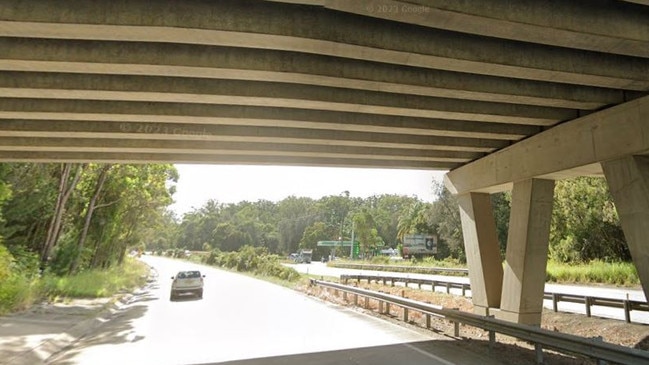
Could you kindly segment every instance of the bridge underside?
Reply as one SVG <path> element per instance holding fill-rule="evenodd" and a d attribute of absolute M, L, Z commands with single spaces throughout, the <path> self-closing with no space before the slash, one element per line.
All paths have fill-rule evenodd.
<path fill-rule="evenodd" d="M 646 156 L 649 151 L 649 6 L 645 0 L 573 2 L 561 0 L 504 2 L 496 0 L 461 2 L 453 0 L 377 1 L 297 0 L 148 1 L 139 0 L 84 1 L 4 0 L 0 9 L 0 151 L 0 161 L 54 162 L 59 161 L 147 162 L 296 165 L 427 169 L 448 170 L 446 186 L 460 197 L 464 233 L 476 303 L 478 308 L 498 308 L 506 319 L 536 323 L 547 248 L 548 215 L 552 205 L 553 180 L 580 175 L 607 175 L 645 290 L 649 294 L 649 242 L 644 238 L 649 212 Z M 513 188 L 512 218 L 505 269 L 495 248 L 493 221 L 487 194 Z"/>

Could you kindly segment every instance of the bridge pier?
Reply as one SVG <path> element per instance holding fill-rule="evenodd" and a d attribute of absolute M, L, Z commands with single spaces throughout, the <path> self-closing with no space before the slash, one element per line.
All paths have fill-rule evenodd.
<path fill-rule="evenodd" d="M 466 193 L 458 196 L 465 248 L 469 270 L 469 275 L 475 314 L 489 315 L 489 308 L 500 307 L 503 273 L 495 223 L 489 193 Z"/>
<path fill-rule="evenodd" d="M 543 306 L 543 297 L 546 274 L 546 270 L 555 180 L 533 179 L 528 179 L 523 181 L 514 183 L 512 193 L 512 203 L 509 227 L 500 311 L 494 313 L 497 318 L 519 323 L 535 325 L 540 325 Z"/>
<path fill-rule="evenodd" d="M 621 224 L 630 252 L 638 273 L 646 298 L 649 299 L 649 241 L 646 236 L 649 231 L 649 156 L 630 156 L 625 157 L 601 163 L 609 188 L 614 200 Z"/>

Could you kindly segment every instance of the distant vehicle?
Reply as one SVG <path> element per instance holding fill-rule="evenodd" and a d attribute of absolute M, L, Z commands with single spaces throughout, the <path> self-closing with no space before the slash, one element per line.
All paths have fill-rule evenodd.
<path fill-rule="evenodd" d="M 434 256 L 437 252 L 437 236 L 434 235 L 418 234 L 408 235 L 403 237 L 402 244 L 402 254 L 404 259 L 407 259 L 411 257 L 420 258 L 428 256 Z"/>
<path fill-rule="evenodd" d="M 299 251 L 297 256 L 295 260 L 296 263 L 311 263 L 312 259 L 312 254 L 313 250 L 312 250 L 303 249 Z"/>
<path fill-rule="evenodd" d="M 179 295 L 186 294 L 193 295 L 202 300 L 203 295 L 203 286 L 204 284 L 203 279 L 206 275 L 201 275 L 200 271 L 193 270 L 195 271 L 179 271 L 176 276 L 171 278 L 173 280 L 171 288 L 170 299 L 172 301 L 176 299 Z"/>

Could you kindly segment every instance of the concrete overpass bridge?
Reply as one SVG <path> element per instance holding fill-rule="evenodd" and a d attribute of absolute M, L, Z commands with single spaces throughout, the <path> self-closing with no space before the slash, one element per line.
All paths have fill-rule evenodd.
<path fill-rule="evenodd" d="M 59 161 L 215 163 L 401 168 L 449 170 L 445 185 L 458 195 L 476 310 L 523 323 L 538 323 L 540 318 L 554 180 L 583 175 L 604 175 L 608 180 L 646 295 L 649 288 L 649 122 L 649 0 L 536 1 L 376 0 L 287 0 L 157 1 L 133 0 L 87 1 L 3 0 L 0 11 L 0 161 L 54 162 Z M 506 261 L 502 267 L 488 194 L 513 188 L 512 212 Z"/>

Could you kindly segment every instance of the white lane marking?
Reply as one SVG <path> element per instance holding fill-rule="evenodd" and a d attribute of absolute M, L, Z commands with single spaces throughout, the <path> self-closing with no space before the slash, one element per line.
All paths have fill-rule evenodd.
<path fill-rule="evenodd" d="M 403 344 L 407 347 L 423 355 L 433 359 L 441 363 L 441 364 L 450 365 L 457 365 L 454 363 L 446 360 L 435 355 L 420 349 L 412 345 L 408 344 Z"/>

